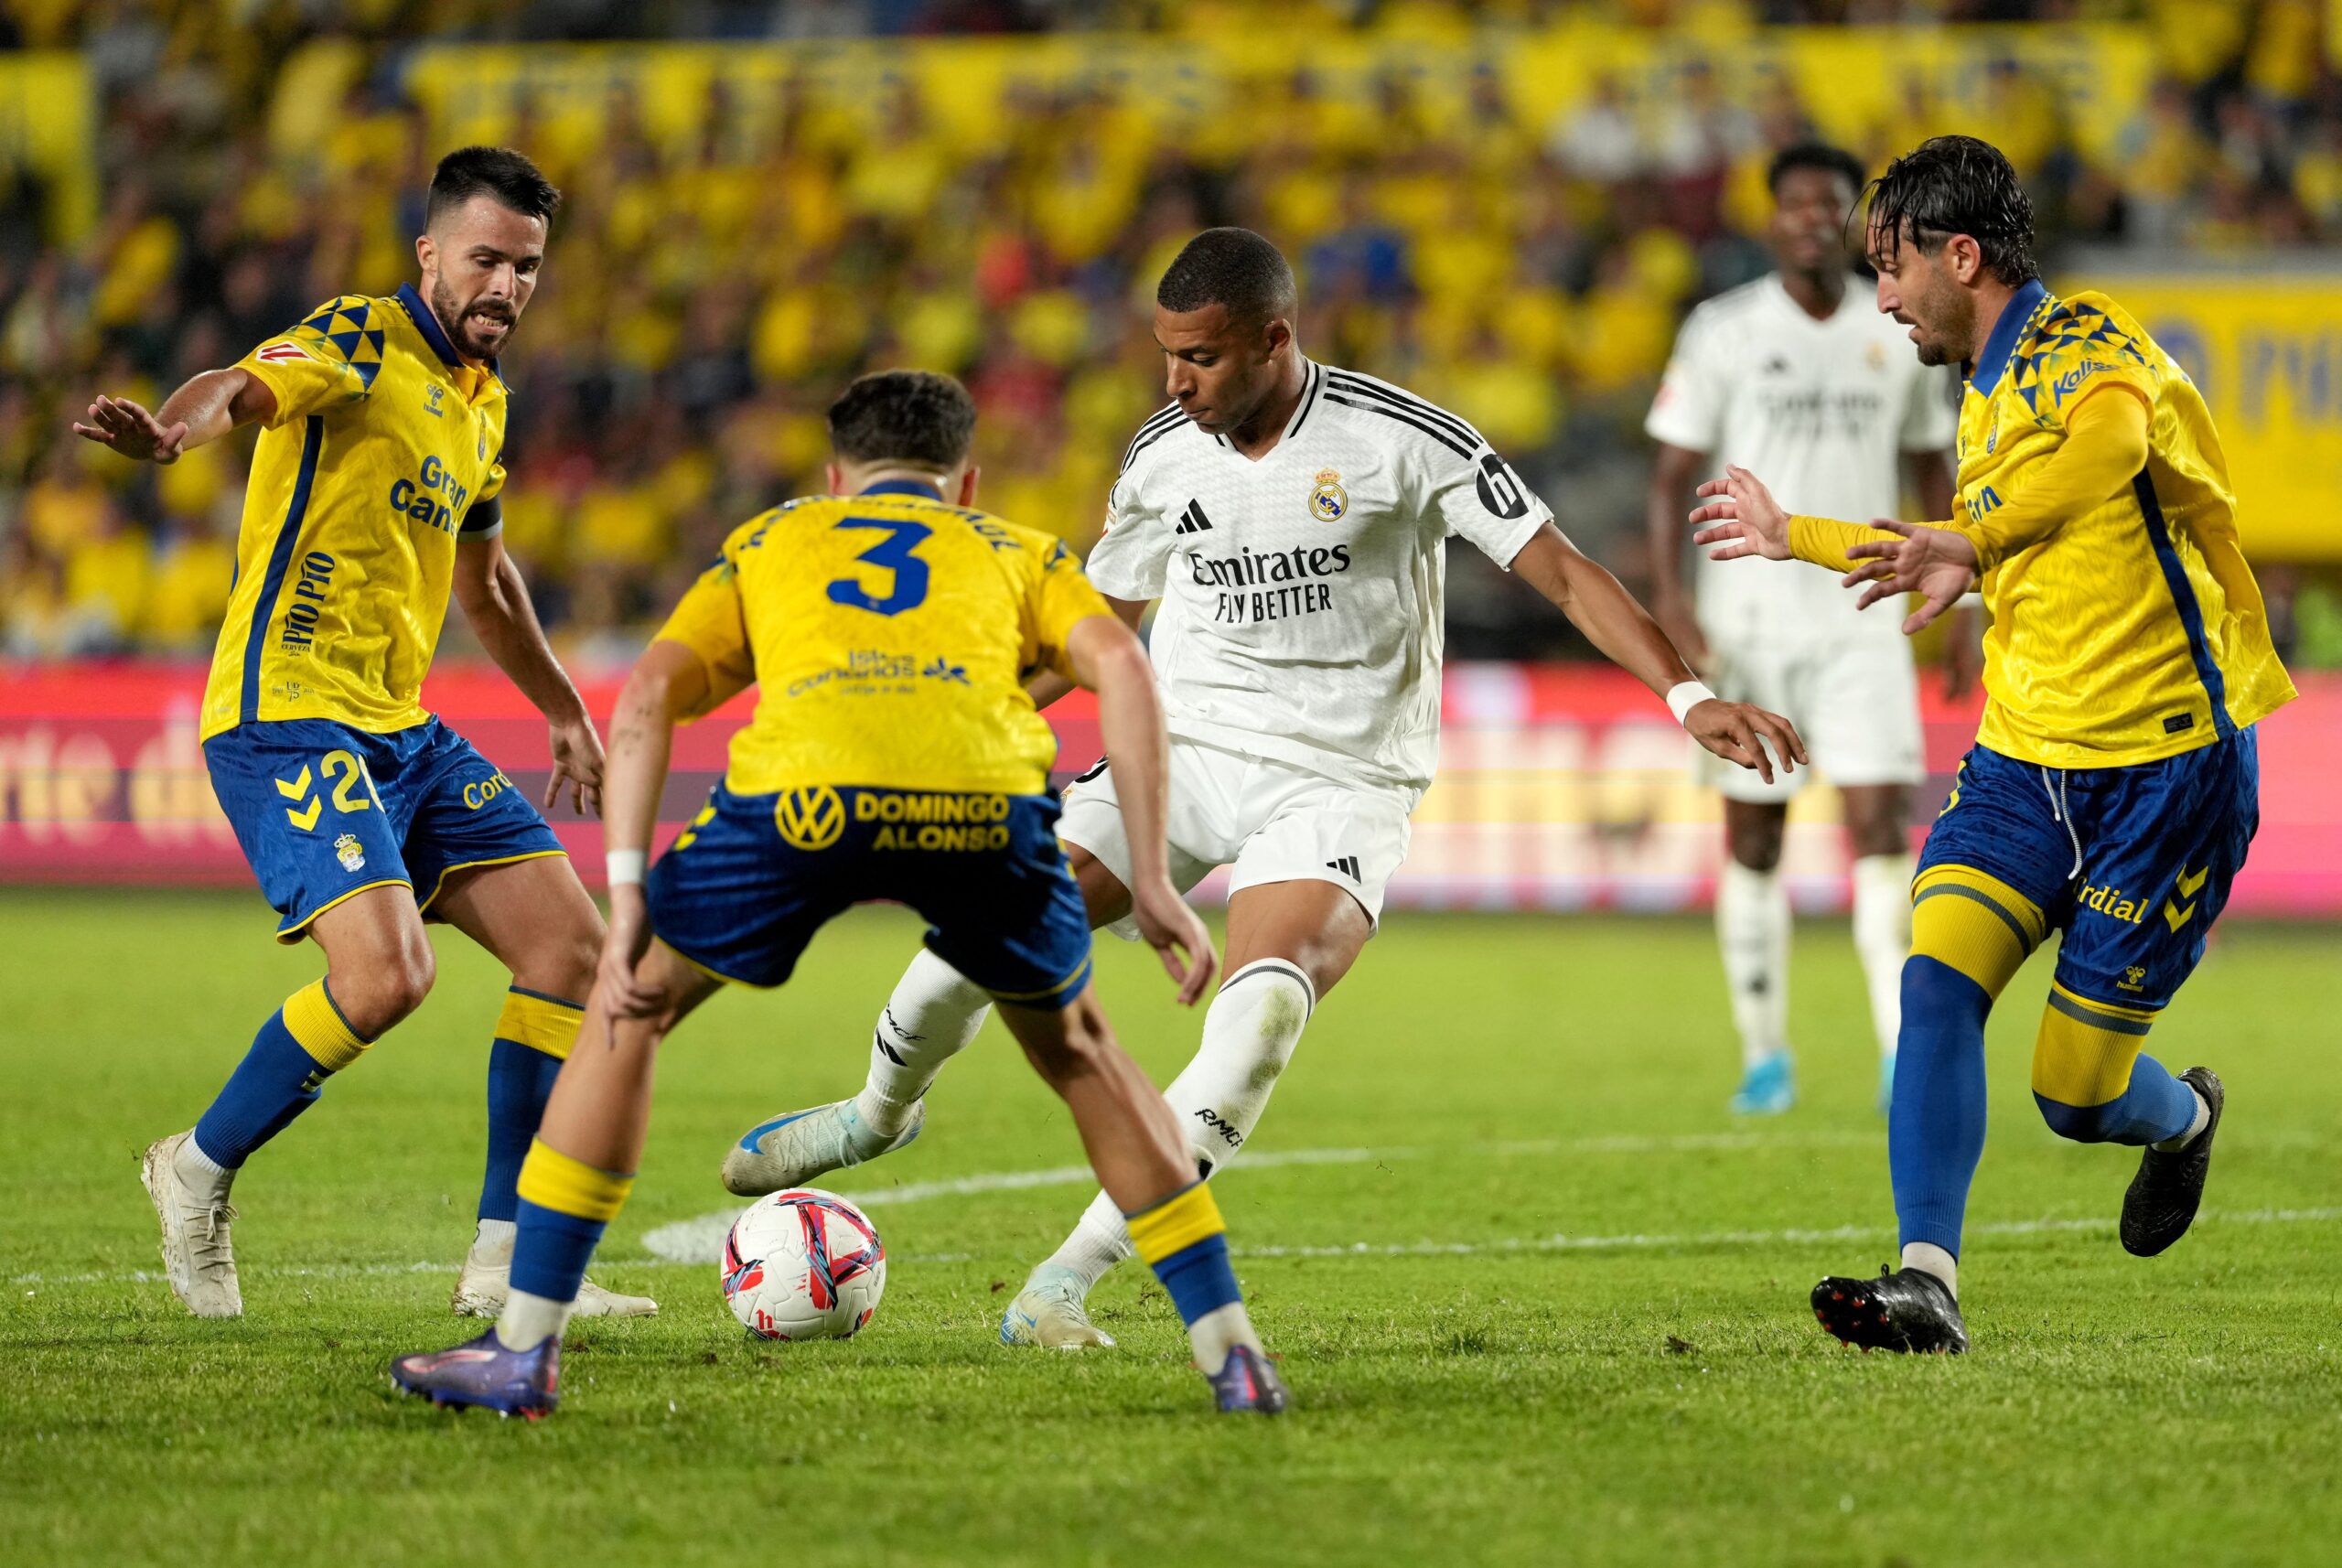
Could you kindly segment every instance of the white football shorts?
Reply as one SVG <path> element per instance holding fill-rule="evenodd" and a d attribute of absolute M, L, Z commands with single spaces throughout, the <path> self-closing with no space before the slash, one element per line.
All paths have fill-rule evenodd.
<path fill-rule="evenodd" d="M 1413 800 L 1408 792 L 1346 784 L 1295 767 L 1175 737 L 1170 740 L 1167 836 L 1172 880 L 1185 893 L 1218 866 L 1231 865 L 1230 894 L 1253 886 L 1296 880 L 1327 880 L 1348 891 L 1377 924 L 1389 880 L 1405 858 Z M 1093 855 L 1127 886 L 1131 875 L 1129 843 L 1111 768 L 1103 759 L 1067 786 L 1058 835 Z M 1127 940 L 1136 938 L 1135 925 L 1126 918 L 1109 928 Z"/>
<path fill-rule="evenodd" d="M 1907 639 L 1898 635 L 1891 641 L 1873 638 L 1820 642 L 1711 641 L 1712 688 L 1721 699 L 1755 704 L 1788 718 L 1803 739 L 1814 770 L 1833 786 L 1917 785 L 1926 777 L 1916 671 Z M 1694 777 L 1734 800 L 1754 803 L 1784 802 L 1801 789 L 1811 775 L 1804 768 L 1767 784 L 1758 774 L 1715 757 L 1694 743 Z"/>

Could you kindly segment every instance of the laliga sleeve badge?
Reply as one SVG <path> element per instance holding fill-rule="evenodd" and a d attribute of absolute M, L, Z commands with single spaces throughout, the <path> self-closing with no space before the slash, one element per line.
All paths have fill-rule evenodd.
<path fill-rule="evenodd" d="M 1324 521 L 1338 521 L 1346 513 L 1348 502 L 1347 492 L 1340 483 L 1340 476 L 1338 470 L 1330 468 L 1319 471 L 1309 495 L 1309 510 L 1314 519 Z"/>
<path fill-rule="evenodd" d="M 365 860 L 362 846 L 354 833 L 345 832 L 336 839 L 333 847 L 339 862 L 345 871 L 355 873 L 364 869 Z"/>

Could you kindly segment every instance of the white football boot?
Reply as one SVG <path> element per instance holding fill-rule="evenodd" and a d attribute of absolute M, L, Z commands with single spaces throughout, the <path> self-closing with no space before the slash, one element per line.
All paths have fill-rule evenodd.
<path fill-rule="evenodd" d="M 1090 1322 L 1084 1305 L 1086 1293 L 1079 1275 L 1064 1266 L 1045 1263 L 1036 1267 L 1023 1289 L 1005 1310 L 998 1334 L 1002 1344 L 1068 1350 L 1115 1348 L 1115 1340 Z"/>
<path fill-rule="evenodd" d="M 170 1288 L 194 1316 L 205 1318 L 232 1318 L 242 1316 L 242 1301 L 231 1241 L 231 1228 L 237 1212 L 227 1203 L 224 1185 L 216 1196 L 199 1191 L 181 1178 L 176 1163 L 180 1149 L 193 1134 L 192 1130 L 157 1141 L 145 1151 L 141 1180 L 153 1201 L 161 1227 L 161 1251 Z"/>
<path fill-rule="evenodd" d="M 493 1240 L 477 1237 L 467 1252 L 450 1304 L 457 1316 L 493 1319 L 500 1316 L 508 1298 L 514 1239 L 509 1233 Z M 584 1278 L 569 1317 L 573 1319 L 598 1317 L 644 1317 L 656 1316 L 660 1308 L 653 1298 L 617 1294 Z"/>
<path fill-rule="evenodd" d="M 860 1116 L 855 1098 L 831 1104 L 783 1114 L 754 1125 L 728 1149 L 720 1173 L 723 1185 L 736 1196 L 757 1197 L 805 1186 L 830 1171 L 859 1165 L 905 1147 L 918 1137 L 924 1124 L 924 1101 L 914 1103 L 908 1122 L 900 1133 L 890 1139 L 869 1127 Z"/>

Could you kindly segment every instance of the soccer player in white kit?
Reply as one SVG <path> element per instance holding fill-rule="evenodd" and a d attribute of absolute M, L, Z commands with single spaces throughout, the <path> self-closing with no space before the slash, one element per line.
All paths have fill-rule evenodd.
<path fill-rule="evenodd" d="M 1920 366 L 1900 328 L 1871 307 L 1844 238 L 1864 173 L 1851 154 L 1809 143 L 1783 150 L 1768 169 L 1775 208 L 1768 235 L 1778 270 L 1702 304 L 1685 322 L 1645 427 L 1660 446 L 1648 494 L 1655 617 L 1724 695 L 1785 713 L 1810 746 L 1815 769 L 1838 789 L 1853 856 L 1853 929 L 1880 1050 L 1879 1106 L 1886 1105 L 1899 1023 L 1899 974 L 1910 944 L 1910 797 L 1926 772 L 1913 659 L 1893 618 L 1858 616 L 1832 572 L 1789 561 L 1745 574 L 1701 563 L 1695 607 L 1681 582 L 1685 500 L 1696 485 L 1731 462 L 1767 474 L 1792 510 L 1854 519 L 1897 515 L 1906 471 L 1928 517 L 1950 515 L 1956 403 L 1948 371 Z M 1788 802 L 1809 775 L 1764 779 L 1694 757 L 1695 775 L 1723 792 L 1728 854 L 1716 891 L 1715 921 L 1745 1072 L 1731 1109 L 1756 1115 L 1789 1111 L 1796 1095 L 1786 1015 L 1790 907 L 1778 874 Z M 1952 628 L 1953 686 L 1973 675 L 1974 622 L 1965 614 Z"/>
<path fill-rule="evenodd" d="M 1637 601 L 1560 533 L 1549 510 L 1466 422 L 1381 381 L 1311 362 L 1297 349 L 1293 274 L 1271 242 L 1243 229 L 1214 229 L 1189 242 L 1160 282 L 1155 323 L 1173 403 L 1141 426 L 1110 496 L 1107 529 L 1087 564 L 1091 581 L 1132 626 L 1159 599 L 1152 649 L 1171 740 L 1167 829 L 1174 878 L 1185 890 L 1218 865 L 1231 865 L 1225 981 L 1207 1013 L 1199 1053 L 1166 1090 L 1205 1175 L 1245 1144 L 1317 1002 L 1345 975 L 1370 934 L 1408 843 L 1410 813 L 1435 770 L 1440 704 L 1445 540 L 1457 533 L 1531 582 L 1605 653 L 1665 696 L 1685 728 L 1719 757 L 1769 776 L 1805 757 L 1792 727 L 1775 714 L 1708 693 Z M 876 1030 L 868 1082 L 859 1097 L 778 1117 L 752 1128 L 726 1153 L 725 1185 L 745 1196 L 781 1189 L 903 1146 L 919 1133 L 929 1083 L 980 1026 L 989 998 L 930 951 L 921 951 L 897 986 Z M 1003 1341 L 1069 1348 L 1112 1342 L 1090 1323 L 1082 1303 L 1098 1278 L 1132 1252 L 1123 1217 L 1101 1193 L 1056 1254 L 1037 1268 L 1003 1318 Z M 1103 758 L 1069 786 L 1058 830 L 1095 926 L 1127 918 L 1131 857 L 1113 768 Z M 1065 688 L 1044 675 L 1031 688 L 1045 703 Z"/>

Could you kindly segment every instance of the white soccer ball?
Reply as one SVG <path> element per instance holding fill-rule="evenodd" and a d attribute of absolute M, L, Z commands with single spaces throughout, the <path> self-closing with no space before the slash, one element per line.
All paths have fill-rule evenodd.
<path fill-rule="evenodd" d="M 787 1341 L 850 1337 L 868 1323 L 882 1297 L 886 1276 L 886 1252 L 874 1225 L 857 1207 L 840 1196 L 818 1189 L 796 1188 L 763 1197 L 742 1212 L 727 1233 L 720 1261 L 725 1297 L 741 1324 L 759 1337 Z"/>

